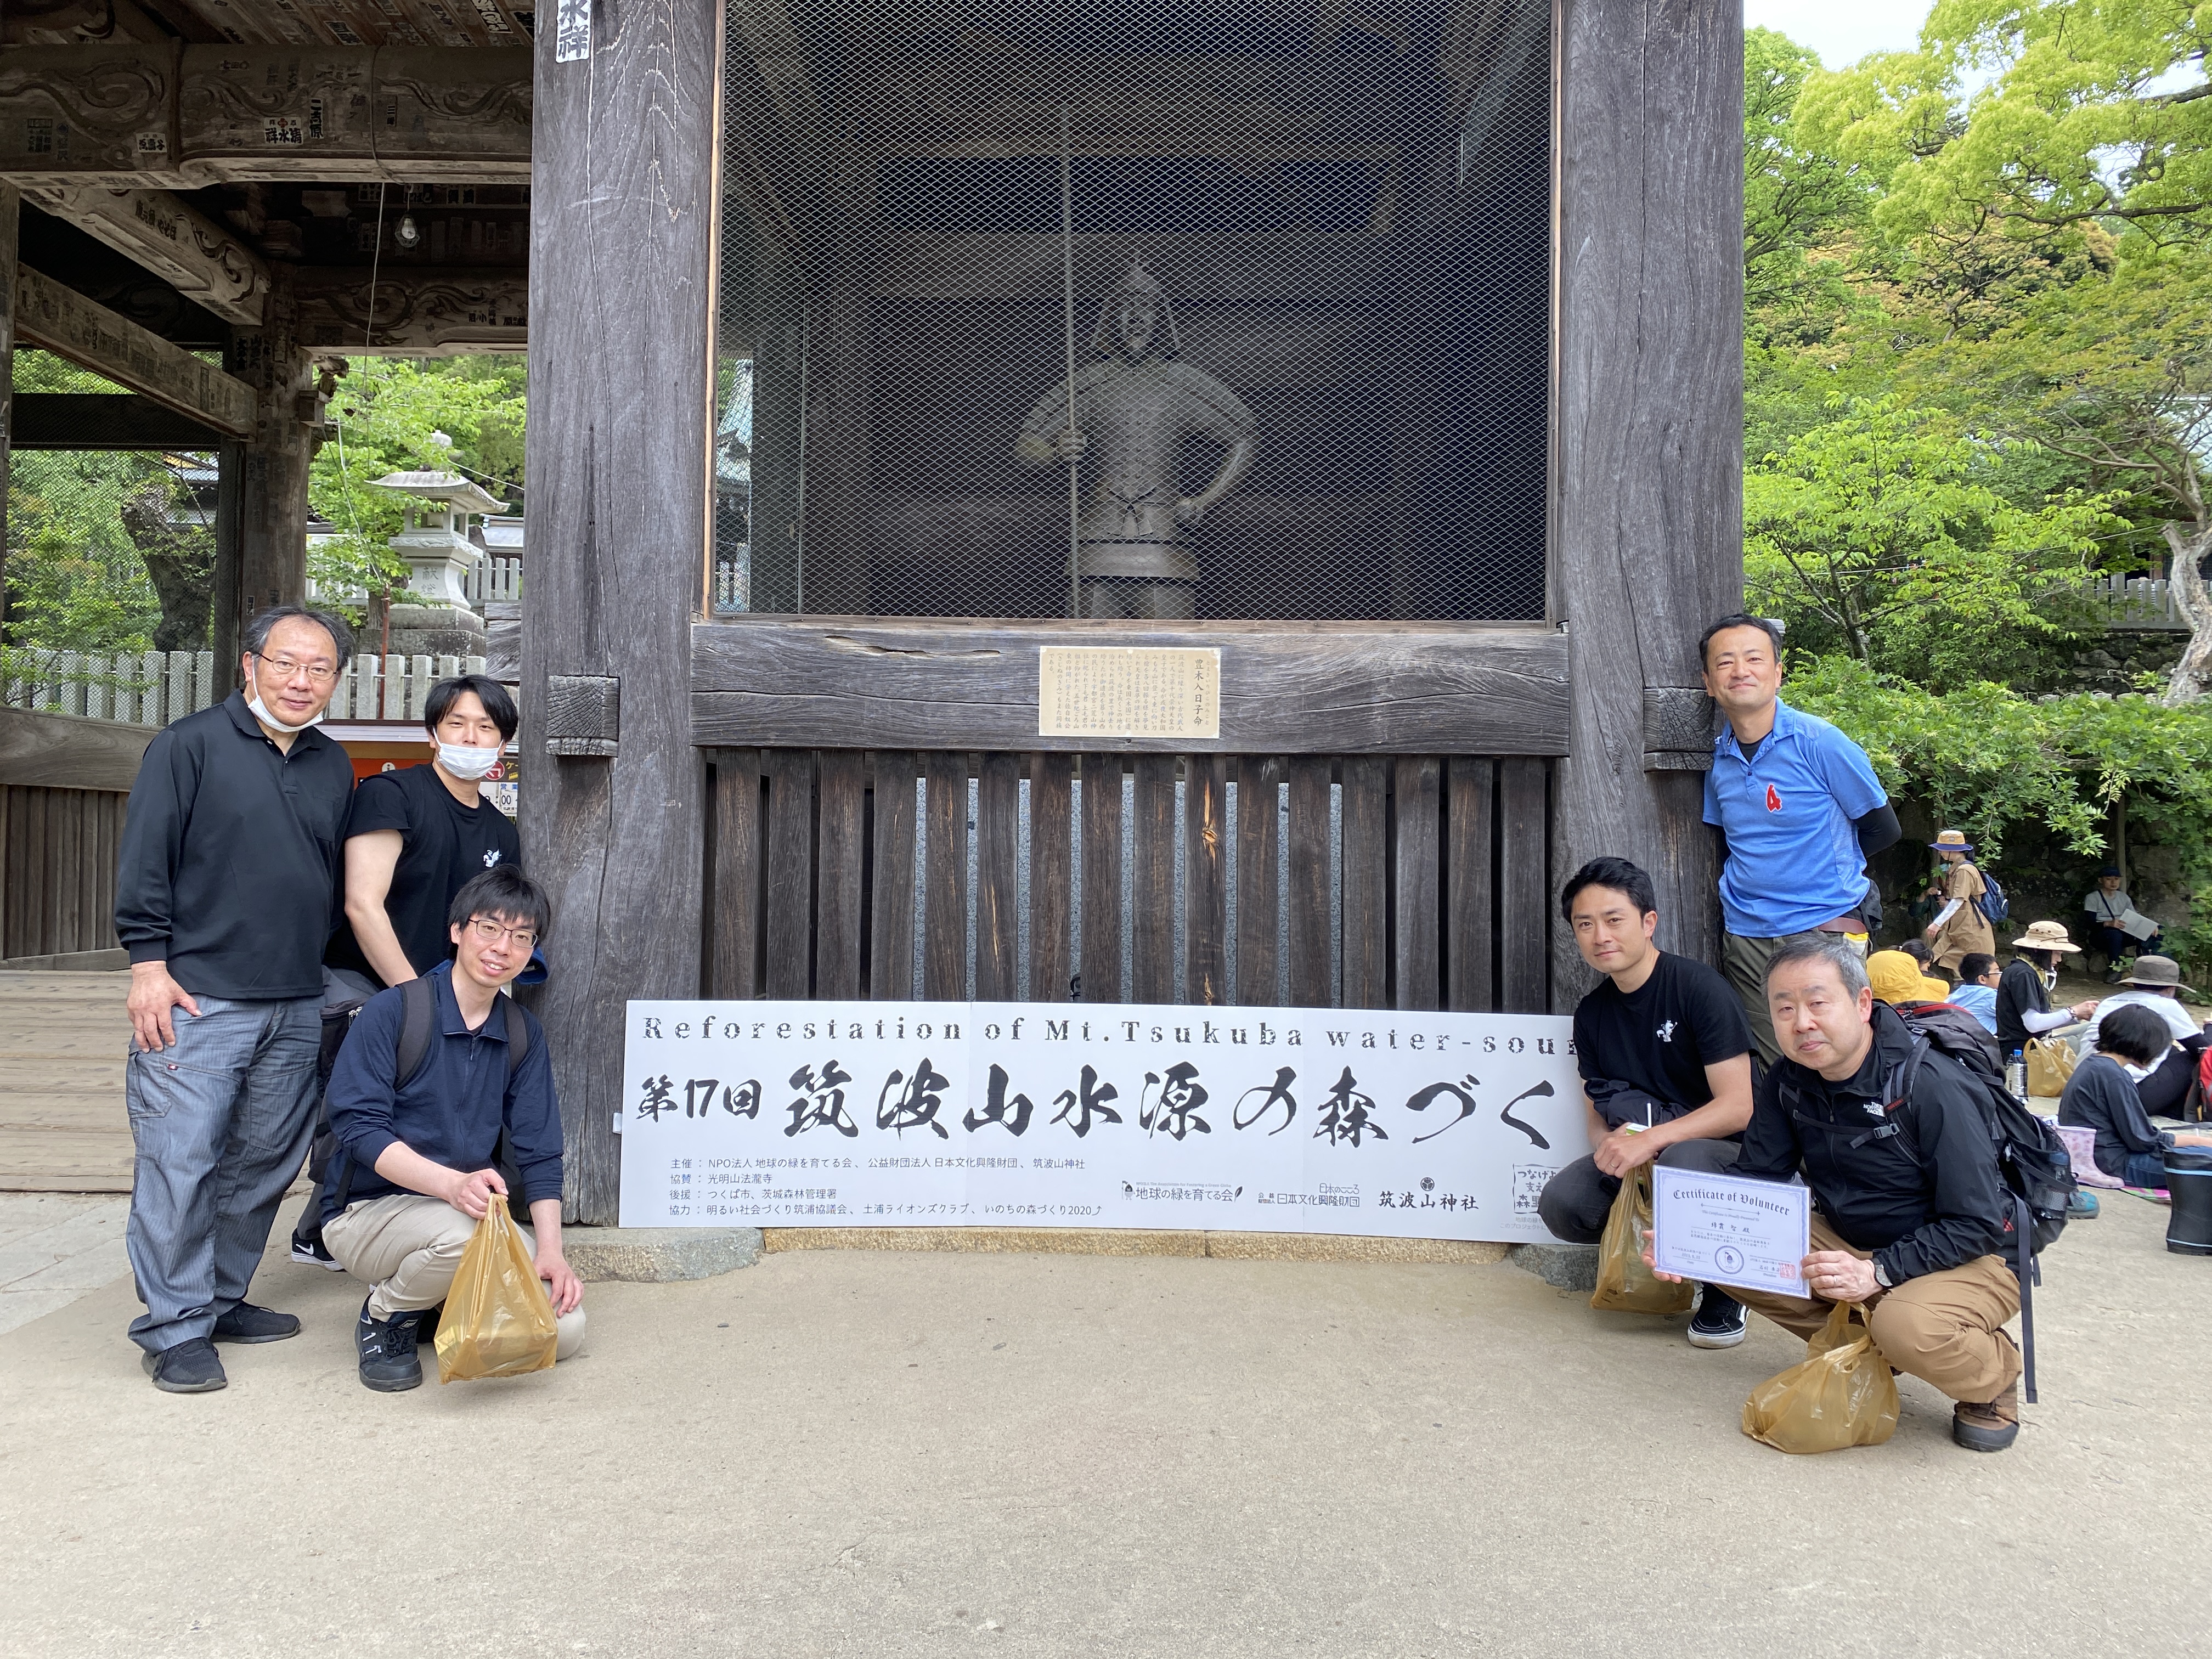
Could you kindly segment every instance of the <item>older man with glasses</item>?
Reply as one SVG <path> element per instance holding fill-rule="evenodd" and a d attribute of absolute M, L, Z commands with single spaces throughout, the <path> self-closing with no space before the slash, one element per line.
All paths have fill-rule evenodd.
<path fill-rule="evenodd" d="M 213 1344 L 273 1342 L 298 1334 L 299 1319 L 245 1301 L 282 1195 L 301 1169 L 313 1122 L 325 947 L 331 931 L 343 826 L 353 786 L 352 763 L 338 744 L 315 730 L 353 647 L 350 629 L 335 615 L 283 605 L 257 616 L 246 631 L 242 690 L 161 731 L 149 745 L 131 795 L 119 857 L 115 927 L 131 957 L 133 1041 L 125 1095 L 137 1152 L 126 1245 L 144 1311 L 129 1328 L 156 1387 L 169 1393 L 211 1392 L 228 1382 Z"/>

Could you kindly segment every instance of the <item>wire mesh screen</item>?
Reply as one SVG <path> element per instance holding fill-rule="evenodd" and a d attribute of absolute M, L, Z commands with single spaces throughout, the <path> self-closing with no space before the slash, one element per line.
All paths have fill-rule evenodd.
<path fill-rule="evenodd" d="M 1550 9 L 1545 0 L 1162 0 L 1107 9 L 1060 0 L 733 0 L 728 9 L 713 610 L 823 614 L 1294 619 L 1517 619 L 1543 615 L 1550 337 Z"/>

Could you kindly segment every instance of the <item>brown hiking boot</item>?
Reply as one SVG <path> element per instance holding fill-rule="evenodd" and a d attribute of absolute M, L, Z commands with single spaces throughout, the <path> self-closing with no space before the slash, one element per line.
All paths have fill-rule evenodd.
<path fill-rule="evenodd" d="M 2009 1448 L 2017 1437 L 2020 1424 L 2017 1372 L 2014 1378 L 1994 1401 L 1979 1403 L 1960 1401 L 1954 1405 L 1953 1435 L 1955 1443 L 1980 1452 L 1997 1452 Z M 1999 1332 L 2009 1342 L 2009 1334 Z"/>

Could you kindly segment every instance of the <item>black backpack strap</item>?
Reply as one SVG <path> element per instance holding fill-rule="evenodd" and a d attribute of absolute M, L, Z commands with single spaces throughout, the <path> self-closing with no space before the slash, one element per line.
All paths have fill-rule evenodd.
<path fill-rule="evenodd" d="M 2032 1281 L 2039 1276 L 2032 1257 L 2030 1240 L 2033 1221 L 2026 1200 L 2014 1194 L 2012 1199 L 2015 1234 L 2015 1270 L 2019 1282 L 2021 1322 L 2023 1366 L 2022 1382 L 2024 1400 L 2027 1404 L 2037 1404 L 2032 1300 Z"/>
<path fill-rule="evenodd" d="M 435 1028 L 437 1007 L 434 985 L 427 975 L 403 983 L 403 1021 L 397 1043 L 394 1082 L 395 1093 L 412 1081 L 426 1064 Z"/>

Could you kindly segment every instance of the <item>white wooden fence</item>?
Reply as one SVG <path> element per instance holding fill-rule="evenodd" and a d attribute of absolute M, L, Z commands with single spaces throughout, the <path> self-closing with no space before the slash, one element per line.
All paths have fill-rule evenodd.
<path fill-rule="evenodd" d="M 2189 625 L 2167 580 L 2104 575 L 2093 578 L 2084 586 L 2086 596 L 2103 608 L 2106 629 L 2189 631 Z"/>
<path fill-rule="evenodd" d="M 212 653 L 150 653 L 110 657 L 68 653 L 45 653 L 34 662 L 12 662 L 10 670 L 27 676 L 8 680 L 5 700 L 10 706 L 157 727 L 219 702 Z M 441 679 L 485 671 L 483 657 L 356 655 L 340 676 L 326 714 L 333 720 L 422 720 L 429 690 Z M 222 695 L 228 695 L 229 675 L 224 675 Z"/>
<path fill-rule="evenodd" d="M 463 577 L 463 589 L 472 607 L 481 611 L 487 604 L 519 602 L 522 584 L 522 560 L 501 557 L 486 557 L 467 569 Z M 306 587 L 309 603 L 330 603 L 359 608 L 368 604 L 366 590 L 358 587 L 345 591 L 329 590 L 310 579 Z M 392 596 L 395 603 L 407 604 L 406 589 L 399 589 Z"/>

